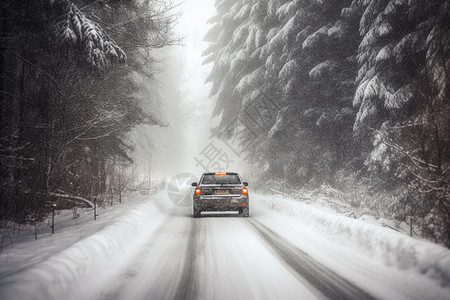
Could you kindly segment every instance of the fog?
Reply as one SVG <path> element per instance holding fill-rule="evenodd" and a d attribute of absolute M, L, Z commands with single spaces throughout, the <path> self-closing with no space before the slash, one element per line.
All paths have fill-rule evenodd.
<path fill-rule="evenodd" d="M 145 86 L 146 101 L 153 102 L 158 101 L 159 113 L 167 127 L 142 125 L 135 128 L 129 137 L 131 143 L 135 145 L 135 149 L 131 154 L 137 166 L 137 171 L 141 179 L 148 178 L 149 170 L 153 180 L 173 176 L 179 173 L 190 172 L 195 174 L 203 171 L 194 159 L 208 143 L 210 136 L 210 129 L 215 121 L 211 119 L 214 100 L 208 98 L 210 84 L 205 84 L 206 78 L 211 69 L 211 65 L 202 65 L 202 52 L 206 46 L 202 39 L 209 26 L 206 21 L 214 15 L 213 1 L 188 0 L 181 3 L 179 9 L 183 12 L 175 30 L 175 34 L 183 37 L 182 45 L 167 47 L 163 49 L 154 50 L 153 54 L 159 62 L 157 82 L 150 80 L 141 83 Z"/>

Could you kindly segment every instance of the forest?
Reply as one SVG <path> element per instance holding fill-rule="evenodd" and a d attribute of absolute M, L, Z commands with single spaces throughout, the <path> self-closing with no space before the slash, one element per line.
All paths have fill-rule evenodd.
<path fill-rule="evenodd" d="M 280 184 L 294 190 L 319 188 L 325 186 L 338 190 L 351 205 L 384 218 L 409 223 L 416 235 L 450 247 L 449 123 L 450 21 L 450 0 L 215 0 L 216 15 L 209 20 L 209 29 L 205 37 L 204 64 L 212 66 L 206 82 L 211 85 L 210 97 L 215 104 L 214 116 L 222 121 L 210 131 L 217 137 L 239 141 L 247 159 L 254 165 L 252 188 Z M 172 33 L 179 16 L 171 0 L 7 0 L 0 3 L 0 222 L 3 238 L 12 231 L 10 224 L 32 225 L 45 221 L 56 205 L 61 209 L 99 204 L 108 205 L 121 200 L 122 192 L 129 186 L 132 144 L 125 136 L 139 124 L 166 126 L 165 121 L 148 105 L 143 105 L 141 77 L 151 80 L 158 76 L 151 50 L 182 43 L 182 39 Z"/>
<path fill-rule="evenodd" d="M 450 1 L 399 0 L 216 0 L 215 5 L 217 14 L 208 21 L 212 25 L 204 39 L 209 45 L 204 52 L 204 63 L 213 66 L 207 81 L 213 83 L 209 95 L 217 99 L 214 114 L 223 120 L 213 131 L 219 136 L 239 140 L 246 151 L 247 157 L 255 163 L 260 186 L 277 181 L 294 188 L 328 186 L 353 194 L 365 192 L 367 201 L 353 198 L 353 206 L 365 206 L 380 217 L 406 222 L 421 229 L 420 236 L 450 247 L 449 123 L 450 21 Z M 234 115 L 239 115 L 239 122 L 230 122 Z"/>
<path fill-rule="evenodd" d="M 107 1 L 85 0 L 8 0 L 0 3 L 0 162 L 0 219 L 2 223 L 2 238 L 7 237 L 12 229 L 9 223 L 22 224 L 38 224 L 46 219 L 53 208 L 66 209 L 77 207 L 109 204 L 121 200 L 121 194 L 130 179 L 127 170 L 132 162 L 129 156 L 132 146 L 125 134 L 138 124 L 166 126 L 156 114 L 142 103 L 140 78 L 152 79 L 155 75 L 153 60 L 148 51 L 179 43 L 180 39 L 173 35 L 172 29 L 179 16 L 174 10 L 176 4 L 163 0 L 128 1 L 116 0 Z"/>

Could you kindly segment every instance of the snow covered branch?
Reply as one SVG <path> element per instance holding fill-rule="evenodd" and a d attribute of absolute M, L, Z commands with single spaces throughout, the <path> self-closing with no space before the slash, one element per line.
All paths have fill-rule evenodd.
<path fill-rule="evenodd" d="M 83 60 L 89 65 L 98 69 L 102 69 L 111 64 L 122 62 L 126 61 L 126 54 L 106 32 L 95 22 L 89 19 L 69 0 L 48 0 L 53 18 L 53 33 L 57 43 L 67 46 L 70 49 L 82 49 Z"/>
<path fill-rule="evenodd" d="M 70 195 L 58 193 L 52 192 L 51 193 L 50 191 L 49 196 L 55 197 L 59 199 L 63 199 L 79 201 L 84 203 L 88 205 L 88 206 L 92 208 L 96 205 L 90 201 L 82 197 Z"/>

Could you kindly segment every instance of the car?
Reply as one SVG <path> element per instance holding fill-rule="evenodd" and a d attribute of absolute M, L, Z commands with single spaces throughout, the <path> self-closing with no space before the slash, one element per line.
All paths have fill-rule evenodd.
<path fill-rule="evenodd" d="M 237 211 L 241 217 L 249 217 L 249 202 L 248 183 L 242 181 L 238 173 L 230 172 L 206 172 L 208 173 L 203 173 L 198 183 L 193 181 L 192 186 L 195 187 L 193 197 L 193 214 L 194 218 L 200 217 L 202 212 L 223 211 Z"/>

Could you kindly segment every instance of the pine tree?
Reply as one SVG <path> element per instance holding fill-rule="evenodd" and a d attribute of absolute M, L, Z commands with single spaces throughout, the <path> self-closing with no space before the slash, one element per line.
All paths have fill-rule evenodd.
<path fill-rule="evenodd" d="M 450 209 L 448 185 L 448 175 L 445 174 L 449 164 L 448 150 L 449 144 L 448 64 L 450 56 L 447 46 L 449 41 L 448 1 L 354 1 L 348 11 L 363 10 L 360 24 L 361 42 L 358 56 L 360 69 L 354 103 L 359 109 L 354 128 L 359 131 L 369 128 L 374 131 L 374 149 L 365 162 L 373 170 L 379 170 L 385 176 L 401 182 L 410 191 L 404 205 L 408 207 L 403 216 L 414 216 L 424 220 L 424 231 L 429 237 L 448 245 L 450 240 Z"/>
<path fill-rule="evenodd" d="M 295 180 L 301 177 L 307 182 L 313 178 L 318 181 L 330 179 L 331 171 L 327 169 L 334 163 L 333 169 L 344 164 L 342 147 L 351 139 L 351 124 L 353 116 L 350 97 L 353 91 L 352 79 L 354 75 L 357 33 L 353 19 L 340 20 L 340 10 L 346 3 L 298 1 L 255 1 L 245 24 L 235 31 L 235 36 L 239 29 L 244 28 L 250 32 L 245 43 L 235 49 L 222 47 L 212 44 L 211 49 L 215 47 L 222 51 L 217 57 L 225 61 L 224 57 L 237 57 L 242 63 L 234 65 L 244 66 L 236 70 L 227 70 L 224 74 L 233 79 L 220 87 L 224 97 L 218 94 L 218 109 L 224 110 L 223 120 L 229 120 L 229 116 L 236 116 L 236 109 L 240 109 L 241 123 L 245 123 L 249 113 L 248 107 L 264 98 L 271 102 L 277 110 L 273 116 L 264 120 L 257 114 L 250 112 L 250 118 L 259 121 L 242 135 L 242 141 L 252 139 L 257 132 L 259 147 L 251 147 L 247 149 L 253 159 L 268 162 L 271 176 L 285 177 L 289 173 L 288 179 Z M 216 76 L 218 58 L 210 77 L 223 84 Z M 217 24 L 211 30 L 216 32 L 222 23 L 216 18 Z M 327 149 L 323 155 L 315 155 L 322 149 Z M 329 129 L 340 130 L 339 134 Z M 323 147 L 323 143 L 327 143 L 328 147 Z M 296 176 L 303 172 L 305 176 Z M 320 162 L 320 157 L 327 158 Z M 325 169 L 326 176 L 320 169 Z M 296 135 L 296 139 L 288 138 Z M 333 141 L 337 137 L 343 138 Z M 231 43 L 231 37 L 227 42 Z"/>
<path fill-rule="evenodd" d="M 205 53 L 210 56 L 204 62 L 214 62 L 214 67 L 209 79 L 214 84 L 210 95 L 217 95 L 216 114 L 222 114 L 222 127 L 226 127 L 228 121 L 239 116 L 238 125 L 227 132 L 232 138 L 239 134 L 243 142 L 256 137 L 257 141 L 245 149 L 253 159 L 263 165 L 269 179 L 289 179 L 296 185 L 325 183 L 332 184 L 340 169 L 347 169 L 384 183 L 385 190 L 404 195 L 397 206 L 397 217 L 404 221 L 408 216 L 417 221 L 423 220 L 424 235 L 448 245 L 449 237 L 449 132 L 448 78 L 449 54 L 449 1 L 361 0 L 321 1 L 267 0 L 263 1 L 224 1 L 219 4 L 229 3 L 228 10 L 222 10 L 212 21 L 214 25 L 206 39 L 212 43 Z M 269 99 L 276 108 L 276 114 L 267 119 L 260 111 L 249 111 L 248 107 L 262 98 Z M 248 17 L 233 23 L 229 13 L 236 15 L 241 10 L 249 13 Z M 256 127 L 249 127 L 245 120 L 250 116 Z M 247 39 L 241 38 L 247 32 Z"/>

